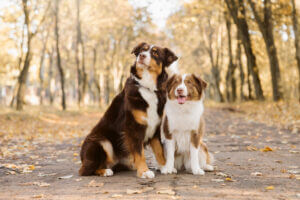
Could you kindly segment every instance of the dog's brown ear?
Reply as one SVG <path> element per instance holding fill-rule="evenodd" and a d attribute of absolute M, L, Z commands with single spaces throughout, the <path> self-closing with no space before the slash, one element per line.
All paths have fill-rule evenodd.
<path fill-rule="evenodd" d="M 141 43 L 140 43 L 135 47 L 133 49 L 131 53 L 131 54 L 135 54 L 135 56 L 138 56 L 143 46 L 147 44 L 148 43 L 143 42 Z"/>
<path fill-rule="evenodd" d="M 192 75 L 196 82 L 200 87 L 200 89 L 204 89 L 202 90 L 206 89 L 207 85 L 207 82 L 200 78 L 201 77 L 194 74 L 192 74 Z"/>
<path fill-rule="evenodd" d="M 167 67 L 172 64 L 172 63 L 178 59 L 178 58 L 170 49 L 166 48 L 164 48 L 165 57 L 164 59 L 164 63 L 166 67 Z"/>
<path fill-rule="evenodd" d="M 171 89 L 171 87 L 175 79 L 176 75 L 177 74 L 175 74 L 171 76 L 168 80 L 163 83 L 162 88 L 164 91 L 169 92 Z"/>

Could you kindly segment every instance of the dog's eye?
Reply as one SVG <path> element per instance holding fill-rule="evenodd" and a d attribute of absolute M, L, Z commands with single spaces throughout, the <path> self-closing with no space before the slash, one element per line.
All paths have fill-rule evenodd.
<path fill-rule="evenodd" d="M 153 55 L 155 56 L 159 56 L 158 55 L 157 51 L 153 51 Z"/>

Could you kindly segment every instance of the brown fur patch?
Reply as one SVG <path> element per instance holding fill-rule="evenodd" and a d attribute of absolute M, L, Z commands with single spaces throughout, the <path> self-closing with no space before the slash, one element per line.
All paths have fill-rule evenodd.
<path fill-rule="evenodd" d="M 206 156 L 206 160 L 207 164 L 210 164 L 211 160 L 210 162 L 210 158 L 206 144 L 201 141 L 200 144 L 200 149 L 201 147 L 204 152 L 205 152 Z"/>
<path fill-rule="evenodd" d="M 140 177 L 141 177 L 143 173 L 149 170 L 148 165 L 147 167 L 146 160 L 144 154 L 144 146 L 141 153 L 135 152 L 134 153 L 134 160 L 135 166 L 137 170 L 137 176 Z"/>
<path fill-rule="evenodd" d="M 176 89 L 178 85 L 180 85 L 182 81 L 182 77 L 179 75 L 175 75 L 170 79 L 168 80 L 167 85 L 167 89 L 166 87 L 168 94 L 168 98 L 172 100 L 176 99 L 175 92 Z"/>
<path fill-rule="evenodd" d="M 134 109 L 133 111 L 132 109 L 132 113 L 137 123 L 138 122 L 139 124 L 146 125 L 147 125 L 147 120 L 146 122 L 147 114 L 143 111 Z"/>
<path fill-rule="evenodd" d="M 166 160 L 164 154 L 164 152 L 161 144 L 159 140 L 159 138 L 153 138 L 150 142 L 150 144 L 155 155 L 157 161 L 159 165 L 163 166 L 164 164 L 165 166 Z"/>
<path fill-rule="evenodd" d="M 150 65 L 148 69 L 150 74 L 151 74 L 153 81 L 154 79 L 155 84 L 158 84 L 156 83 L 157 81 L 157 77 L 161 74 L 162 70 L 162 63 L 158 64 L 156 60 L 155 59 L 151 58 L 150 63 Z"/>
<path fill-rule="evenodd" d="M 112 145 L 108 140 L 103 140 L 105 141 L 100 141 L 100 143 L 102 147 L 106 154 L 106 161 L 108 166 L 111 165 L 113 165 L 115 163 L 114 159 L 115 161 L 114 156 L 115 158 Z"/>
<path fill-rule="evenodd" d="M 172 135 L 170 134 L 168 121 L 168 117 L 166 116 L 165 116 L 163 124 L 163 130 L 164 134 L 167 139 L 172 139 Z"/>
<path fill-rule="evenodd" d="M 192 145 L 196 148 L 198 148 L 200 141 L 201 137 L 200 133 L 199 135 L 195 130 L 192 130 L 191 133 L 191 141 Z"/>

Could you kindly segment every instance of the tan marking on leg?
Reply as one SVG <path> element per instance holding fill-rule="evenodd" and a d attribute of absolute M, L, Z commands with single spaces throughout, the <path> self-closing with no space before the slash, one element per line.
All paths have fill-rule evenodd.
<path fill-rule="evenodd" d="M 100 141 L 100 143 L 104 150 L 106 154 L 107 158 L 106 160 L 107 164 L 107 165 L 111 165 L 115 162 L 114 159 L 114 154 L 112 145 L 110 141 L 106 140 L 102 141 Z"/>
<path fill-rule="evenodd" d="M 210 158 L 206 144 L 201 141 L 200 144 L 200 149 L 201 147 L 204 152 L 205 152 L 206 156 L 206 163 L 209 164 L 210 164 Z"/>
<path fill-rule="evenodd" d="M 133 157 L 134 155 L 134 161 L 137 171 L 137 176 L 140 177 L 141 177 L 143 173 L 149 170 L 148 165 L 147 167 L 146 160 L 144 154 L 144 147 L 142 147 L 142 151 L 141 154 L 137 152 L 134 152 Z"/>
<path fill-rule="evenodd" d="M 97 169 L 95 172 L 96 175 L 103 176 L 106 171 L 106 169 Z"/>
<path fill-rule="evenodd" d="M 147 125 L 147 120 L 146 122 L 147 116 L 147 114 L 143 111 L 135 109 L 131 111 L 133 112 L 132 113 L 137 123 L 144 125 Z"/>
<path fill-rule="evenodd" d="M 172 139 L 172 136 L 169 130 L 168 118 L 169 117 L 165 116 L 163 124 L 163 130 L 164 134 L 167 139 Z"/>
<path fill-rule="evenodd" d="M 201 139 L 201 135 L 199 134 L 194 130 L 195 131 L 191 131 L 191 142 L 194 147 L 197 148 L 199 147 L 200 139 Z"/>
<path fill-rule="evenodd" d="M 166 160 L 164 154 L 163 148 L 158 138 L 153 138 L 150 142 L 150 144 L 151 146 L 157 161 L 159 165 L 164 166 L 166 162 Z"/>

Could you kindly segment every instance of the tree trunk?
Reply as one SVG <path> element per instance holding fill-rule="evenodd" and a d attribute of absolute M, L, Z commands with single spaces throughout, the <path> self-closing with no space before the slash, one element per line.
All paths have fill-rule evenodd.
<path fill-rule="evenodd" d="M 299 77 L 298 84 L 298 88 L 299 102 L 300 104 L 300 32 L 298 28 L 297 11 L 296 11 L 297 9 L 295 4 L 295 0 L 291 0 L 292 6 L 293 12 L 292 10 L 293 27 L 295 38 L 295 42 L 294 40 L 296 50 L 296 54 L 295 56 L 297 61 L 298 71 L 298 79 Z"/>
<path fill-rule="evenodd" d="M 63 110 L 66 110 L 65 90 L 65 85 L 64 72 L 61 64 L 61 60 L 59 44 L 59 28 L 58 24 L 59 18 L 59 0 L 55 0 L 55 33 L 56 47 L 57 65 L 60 76 L 61 85 L 62 97 L 62 106 Z"/>
<path fill-rule="evenodd" d="M 256 58 L 254 54 L 252 49 L 250 36 L 249 33 L 249 28 L 246 19 L 244 4 L 243 0 L 239 0 L 239 5 L 236 4 L 234 0 L 225 0 L 228 9 L 236 25 L 237 25 L 238 31 L 240 31 L 242 41 L 247 59 L 247 63 L 253 79 L 253 82 L 255 90 L 256 98 L 259 100 L 264 100 L 264 97 L 259 76 L 259 71 L 256 62 Z"/>
<path fill-rule="evenodd" d="M 48 77 L 49 77 L 48 83 L 48 87 L 47 92 L 49 96 L 49 99 L 50 105 L 53 105 L 54 97 L 52 91 L 52 87 L 51 83 L 52 85 L 53 71 L 53 55 L 54 49 L 52 49 L 52 50 L 49 57 L 49 70 L 48 75 L 49 73 Z"/>
<path fill-rule="evenodd" d="M 244 91 L 243 91 L 245 76 L 244 72 L 243 67 L 241 56 L 242 52 L 241 51 L 241 45 L 239 32 L 237 32 L 237 40 L 236 57 L 236 62 L 240 72 L 240 98 L 242 101 L 245 100 Z"/>
<path fill-rule="evenodd" d="M 21 72 L 18 81 L 18 85 L 19 85 L 16 99 L 17 101 L 17 105 L 16 109 L 18 110 L 22 110 L 23 109 L 24 97 L 25 87 L 28 76 L 29 69 L 31 60 L 31 37 L 29 34 L 28 38 L 27 47 L 28 47 L 22 71 Z"/>
<path fill-rule="evenodd" d="M 28 75 L 31 59 L 31 43 L 33 35 L 30 29 L 29 12 L 27 2 L 27 0 L 22 0 L 22 3 L 24 15 L 24 24 L 26 25 L 27 33 L 27 51 L 24 62 L 23 67 L 20 73 L 18 80 L 18 87 L 16 99 L 17 106 L 16 107 L 17 110 L 21 110 L 23 109 L 24 97 L 25 87 Z"/>
<path fill-rule="evenodd" d="M 252 0 L 248 0 L 248 3 L 249 2 L 257 23 L 260 30 L 263 36 L 269 60 L 271 75 L 272 82 L 273 98 L 274 101 L 277 101 L 283 98 L 283 95 L 281 85 L 280 71 L 278 58 L 277 56 L 277 52 L 274 40 L 273 31 L 272 13 L 271 4 L 270 0 L 265 0 L 264 3 L 264 19 L 261 19 L 256 9 L 255 4 Z"/>
<path fill-rule="evenodd" d="M 39 92 L 40 94 L 40 105 L 43 105 L 44 89 L 44 62 L 45 56 L 47 45 L 48 38 L 49 34 L 49 32 L 48 30 L 46 37 L 43 42 L 43 47 L 40 60 L 39 76 L 40 84 Z"/>
<path fill-rule="evenodd" d="M 231 22 L 229 17 L 227 13 L 225 13 L 226 23 L 227 32 L 228 46 L 228 50 L 229 60 L 228 67 L 226 75 L 226 91 L 227 101 L 232 102 L 236 100 L 236 81 L 234 75 L 234 71 L 235 73 L 236 66 L 233 62 L 232 46 L 231 29 Z"/>

